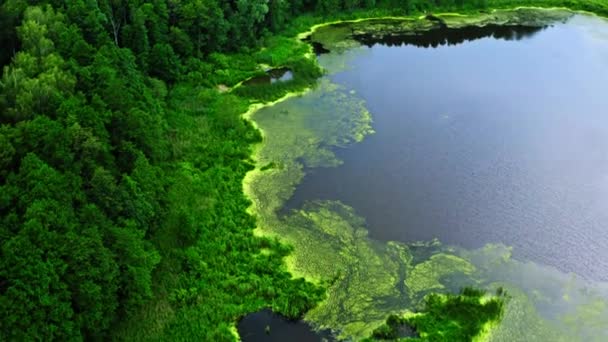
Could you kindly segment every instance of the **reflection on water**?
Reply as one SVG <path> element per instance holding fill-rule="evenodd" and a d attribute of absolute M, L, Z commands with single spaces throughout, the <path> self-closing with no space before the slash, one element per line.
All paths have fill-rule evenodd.
<path fill-rule="evenodd" d="M 531 38 L 546 27 L 514 26 L 488 25 L 483 27 L 471 26 L 473 27 L 455 28 L 442 27 L 418 34 L 396 35 L 387 35 L 380 37 L 376 35 L 368 34 L 354 34 L 353 37 L 366 46 L 371 47 L 376 44 L 387 46 L 399 46 L 408 45 L 426 48 L 443 46 L 448 45 L 456 45 L 484 38 L 488 38 L 501 39 L 509 41 Z"/>

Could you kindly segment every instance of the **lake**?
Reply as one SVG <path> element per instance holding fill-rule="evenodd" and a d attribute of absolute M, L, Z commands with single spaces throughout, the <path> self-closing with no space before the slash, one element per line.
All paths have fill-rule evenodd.
<path fill-rule="evenodd" d="M 407 242 L 437 238 L 445 243 L 471 248 L 480 247 L 489 242 L 501 242 L 514 247 L 515 256 L 540 262 L 593 279 L 608 280 L 608 59 L 608 25 L 599 19 L 577 16 L 568 22 L 540 30 L 525 30 L 520 34 L 506 35 L 510 40 L 487 37 L 456 45 L 438 45 L 427 48 L 410 45 L 390 46 L 380 43 L 374 44 L 365 52 L 349 58 L 349 69 L 330 76 L 333 81 L 351 88 L 365 100 L 372 115 L 375 133 L 360 143 L 336 152 L 344 163 L 338 168 L 311 168 L 287 206 L 293 208 L 311 199 L 338 199 L 351 206 L 366 219 L 372 238 Z"/>
<path fill-rule="evenodd" d="M 339 34 L 352 34 L 358 41 L 334 42 L 335 51 L 313 41 L 319 62 L 327 71 L 317 87 L 306 93 L 254 112 L 251 118 L 264 133 L 264 142 L 254 155 L 259 168 L 248 174 L 243 185 L 258 221 L 258 234 L 276 236 L 295 248 L 285 263 L 294 276 L 328 285 L 328 298 L 306 314 L 302 323 L 287 322 L 265 311 L 245 317 L 238 328 L 245 341 L 269 341 L 286 338 L 296 330 L 304 342 L 332 338 L 356 340 L 367 336 L 392 313 L 415 311 L 430 292 L 455 292 L 467 285 L 490 290 L 505 289 L 509 295 L 502 323 L 491 332 L 490 341 L 605 341 L 608 337 L 608 131 L 608 23 L 595 17 L 576 15 L 565 21 L 542 27 L 490 25 L 460 29 L 441 27 L 416 35 L 393 35 L 386 39 L 338 25 Z M 309 333 L 316 328 L 326 331 L 323 336 Z"/>

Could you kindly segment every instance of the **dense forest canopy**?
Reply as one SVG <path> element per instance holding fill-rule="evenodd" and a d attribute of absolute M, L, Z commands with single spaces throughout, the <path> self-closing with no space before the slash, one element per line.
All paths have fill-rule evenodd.
<path fill-rule="evenodd" d="M 250 202 L 243 196 L 241 181 L 251 167 L 250 145 L 260 140 L 259 133 L 239 117 L 253 100 L 268 100 L 269 94 L 219 93 L 217 85 L 231 86 L 256 73 L 258 63 L 278 64 L 291 63 L 294 70 L 309 70 L 296 75 L 293 85 L 301 87 L 319 75 L 318 70 L 292 56 L 283 60 L 257 52 L 260 45 L 286 41 L 277 38 L 294 30 L 293 21 L 300 16 L 333 17 L 363 10 L 408 14 L 436 9 L 465 10 L 534 2 L 507 0 L 87 0 L 5 0 L 0 7 L 0 224 L 0 340 L 144 339 L 147 333 L 174 339 L 233 340 L 232 323 L 245 313 L 267 307 L 295 318 L 323 297 L 323 290 L 300 279 L 295 281 L 283 268 L 282 259 L 290 250 L 276 241 L 251 235 L 256 220 L 245 211 Z M 587 2 L 540 0 L 539 5 L 567 5 L 604 13 L 605 0 Z M 145 320 L 159 322 L 152 331 L 138 331 L 137 323 Z"/>

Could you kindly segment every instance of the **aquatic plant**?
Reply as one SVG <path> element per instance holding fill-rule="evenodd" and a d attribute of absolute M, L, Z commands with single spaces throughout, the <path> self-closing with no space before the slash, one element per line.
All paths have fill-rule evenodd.
<path fill-rule="evenodd" d="M 485 291 L 469 287 L 465 287 L 459 295 L 449 294 L 441 294 L 431 293 L 424 298 L 424 308 L 418 313 L 408 313 L 401 316 L 393 314 L 388 317 L 385 324 L 375 329 L 368 341 L 373 339 L 386 340 L 415 341 L 444 341 L 448 342 L 465 341 L 471 341 L 486 329 L 488 324 L 499 321 L 503 313 L 503 308 L 506 297 L 505 293 L 495 296 L 487 295 Z M 413 328 L 418 337 L 401 336 L 399 331 L 404 325 Z"/>

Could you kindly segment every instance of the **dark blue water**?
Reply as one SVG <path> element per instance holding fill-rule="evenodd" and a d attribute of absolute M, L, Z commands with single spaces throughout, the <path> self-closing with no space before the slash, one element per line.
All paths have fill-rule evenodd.
<path fill-rule="evenodd" d="M 278 315 L 274 314 L 269 310 L 264 310 L 259 312 L 248 315 L 239 322 L 238 327 L 239 334 L 242 342 L 283 342 L 287 341 L 292 342 L 324 342 L 333 341 L 330 334 L 326 332 L 315 332 L 310 326 L 303 322 L 299 321 L 290 321 Z"/>
<path fill-rule="evenodd" d="M 338 199 L 355 208 L 367 221 L 371 237 L 382 240 L 414 241 L 438 238 L 445 243 L 471 248 L 495 241 L 513 246 L 516 258 L 544 263 L 591 279 L 608 280 L 608 24 L 600 19 L 578 16 L 567 22 L 510 40 L 487 37 L 460 44 L 423 48 L 409 45 L 397 46 L 375 45 L 353 58 L 349 69 L 331 76 L 333 80 L 354 90 L 365 100 L 374 120 L 375 134 L 358 144 L 337 152 L 344 164 L 337 168 L 311 169 L 287 206 L 298 207 L 308 199 Z"/>

